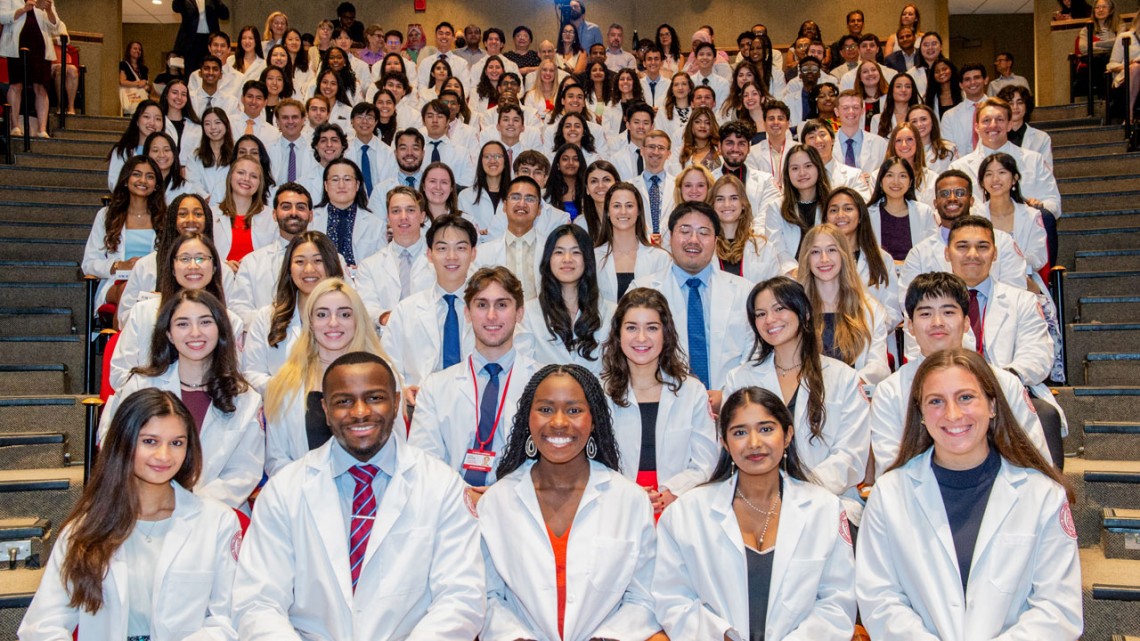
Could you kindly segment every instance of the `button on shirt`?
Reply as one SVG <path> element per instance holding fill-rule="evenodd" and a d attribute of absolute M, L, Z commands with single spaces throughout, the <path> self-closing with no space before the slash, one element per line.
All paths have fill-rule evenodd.
<path fill-rule="evenodd" d="M 710 338 L 711 298 L 711 280 L 713 273 L 713 267 L 711 263 L 698 273 L 692 274 L 682 269 L 675 264 L 671 267 L 673 275 L 676 279 L 682 295 L 681 302 L 683 309 L 684 301 L 688 299 L 688 287 L 685 282 L 692 278 L 697 278 L 701 281 L 700 292 L 703 311 L 706 339 Z"/>
<path fill-rule="evenodd" d="M 508 230 L 505 235 L 507 266 L 522 282 L 525 298 L 535 298 L 537 294 L 534 270 L 537 233 L 533 227 L 522 237 L 516 237 Z"/>
<path fill-rule="evenodd" d="M 348 453 L 334 438 L 331 447 L 330 461 L 344 521 L 346 542 L 351 532 L 352 505 L 356 487 L 356 482 L 349 470 L 358 465 L 371 464 L 377 466 L 379 470 L 372 483 L 377 505 L 382 503 L 383 495 L 397 468 L 396 437 L 390 436 L 379 452 L 366 462 L 360 461 Z"/>

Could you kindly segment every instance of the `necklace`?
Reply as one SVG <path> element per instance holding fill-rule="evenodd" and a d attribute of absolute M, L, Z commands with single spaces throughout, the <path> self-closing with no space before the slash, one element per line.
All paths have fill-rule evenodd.
<path fill-rule="evenodd" d="M 154 532 L 157 528 L 160 521 L 155 521 L 151 522 L 151 526 L 149 531 L 144 530 L 140 524 L 144 522 L 140 520 L 137 526 L 140 532 L 143 536 L 145 541 L 148 543 L 152 543 L 152 536 Z"/>
<path fill-rule="evenodd" d="M 204 383 L 194 384 L 188 383 L 180 379 L 180 384 L 184 387 L 188 388 L 192 390 L 197 390 L 206 387 L 208 383 L 202 382 Z"/>
<path fill-rule="evenodd" d="M 775 363 L 773 359 L 773 363 L 779 375 L 784 376 L 789 374 L 797 370 L 802 366 L 802 362 L 798 362 L 791 366 L 787 368 L 782 367 Z"/>
<path fill-rule="evenodd" d="M 737 487 L 736 492 L 736 496 L 742 500 L 749 508 L 758 513 L 766 515 L 764 523 L 757 543 L 758 547 L 762 547 L 765 536 L 770 523 L 771 515 L 778 511 L 778 505 L 780 502 L 780 496 L 778 491 L 774 496 L 769 509 L 765 511 L 752 504 Z"/>

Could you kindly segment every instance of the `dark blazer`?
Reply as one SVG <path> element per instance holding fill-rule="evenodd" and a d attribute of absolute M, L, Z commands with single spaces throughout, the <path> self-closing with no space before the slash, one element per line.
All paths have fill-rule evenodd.
<path fill-rule="evenodd" d="M 193 45 L 199 22 L 199 13 L 196 0 L 173 0 L 171 7 L 173 11 L 181 15 L 181 24 L 175 41 L 174 50 L 181 54 L 186 54 Z M 230 20 L 230 9 L 220 0 L 206 0 L 205 5 L 207 26 L 210 33 L 219 31 L 219 20 Z"/>
<path fill-rule="evenodd" d="M 896 51 L 885 57 L 883 64 L 899 73 L 907 73 L 906 62 L 901 51 Z"/>

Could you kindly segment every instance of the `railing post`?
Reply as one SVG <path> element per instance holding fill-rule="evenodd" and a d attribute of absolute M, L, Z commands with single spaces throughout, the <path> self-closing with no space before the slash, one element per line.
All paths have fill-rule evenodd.
<path fill-rule="evenodd" d="M 1125 136 L 1128 143 L 1128 151 L 1136 151 L 1138 143 L 1137 137 L 1134 128 L 1133 115 L 1134 107 L 1131 103 L 1131 63 L 1130 48 L 1132 44 L 1132 38 L 1125 36 L 1122 40 L 1124 67 Z"/>
<path fill-rule="evenodd" d="M 1061 362 L 1066 382 L 1070 379 L 1067 367 L 1066 323 L 1067 324 L 1065 301 L 1065 277 L 1067 272 L 1065 266 L 1054 266 L 1051 270 L 1049 288 L 1056 308 L 1059 331 L 1061 338 Z"/>
<path fill-rule="evenodd" d="M 20 61 L 23 72 L 24 82 L 22 87 L 23 139 L 25 153 L 31 153 L 30 110 L 34 108 L 34 98 L 31 89 L 31 85 L 28 81 L 28 63 L 29 49 L 22 47 L 19 51 Z"/>
<path fill-rule="evenodd" d="M 1094 24 L 1092 20 L 1085 26 L 1087 38 L 1086 40 L 1087 44 L 1086 52 L 1087 58 L 1088 80 L 1087 95 L 1088 93 L 1088 116 L 1093 117 L 1095 112 L 1094 107 L 1094 68 L 1093 64 Z"/>
<path fill-rule="evenodd" d="M 84 484 L 86 485 L 89 480 L 97 452 L 96 441 L 98 427 L 103 401 L 96 397 L 92 397 L 81 400 L 86 411 L 84 457 Z"/>
<path fill-rule="evenodd" d="M 94 366 L 98 359 L 95 352 L 97 333 L 95 327 L 95 302 L 97 290 L 101 280 L 92 276 L 85 276 L 84 279 L 86 292 L 84 330 L 85 334 L 85 359 L 83 393 L 88 394 L 95 394 L 95 382 Z"/>
<path fill-rule="evenodd" d="M 61 68 L 59 88 L 59 101 L 58 124 L 59 129 L 64 129 L 66 125 L 66 116 L 68 99 L 67 88 L 67 67 L 68 57 L 67 52 L 69 37 L 65 34 L 61 34 L 60 38 L 61 44 Z"/>
<path fill-rule="evenodd" d="M 14 164 L 14 155 L 13 142 L 11 132 L 12 128 L 11 117 L 11 104 L 5 102 L 3 106 L 4 118 L 3 130 L 5 143 L 5 156 L 4 158 L 5 164 Z"/>

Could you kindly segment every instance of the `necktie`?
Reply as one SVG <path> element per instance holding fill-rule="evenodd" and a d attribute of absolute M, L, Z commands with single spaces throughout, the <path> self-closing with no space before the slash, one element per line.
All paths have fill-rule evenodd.
<path fill-rule="evenodd" d="M 649 80 L 651 81 L 647 81 L 650 89 L 651 99 L 651 104 L 655 104 L 655 91 L 658 81 Z"/>
<path fill-rule="evenodd" d="M 373 189 L 373 183 L 371 167 L 369 155 L 369 145 L 366 144 L 361 146 L 360 167 L 365 184 L 366 193 L 371 196 Z"/>
<path fill-rule="evenodd" d="M 705 86 L 709 86 L 710 83 L 708 78 L 707 77 L 703 79 L 702 84 Z"/>
<path fill-rule="evenodd" d="M 652 233 L 656 234 L 660 233 L 661 203 L 660 177 L 656 175 L 650 177 L 649 197 L 651 210 Z"/>
<path fill-rule="evenodd" d="M 499 381 L 498 377 L 503 368 L 498 363 L 489 363 L 483 368 L 490 378 L 480 400 L 477 433 L 473 448 L 479 450 L 490 451 L 497 406 L 499 390 Z M 479 487 L 486 485 L 486 472 L 475 470 L 465 470 L 464 479 L 470 486 Z"/>
<path fill-rule="evenodd" d="M 975 350 L 980 354 L 984 354 L 984 328 L 982 323 L 981 312 L 978 299 L 978 291 L 975 289 L 969 289 L 969 298 L 968 317 L 970 322 L 971 328 L 975 335 Z"/>
<path fill-rule="evenodd" d="M 441 156 L 439 150 L 439 145 L 442 144 L 442 141 L 433 141 L 429 143 L 434 147 L 431 154 L 431 163 L 441 162 Z"/>
<path fill-rule="evenodd" d="M 448 307 L 445 319 L 443 337 L 443 367 L 446 368 L 459 362 L 461 353 L 458 316 L 455 308 L 456 294 L 445 294 L 443 297 Z"/>
<path fill-rule="evenodd" d="M 685 282 L 689 289 L 687 309 L 687 332 L 690 362 L 690 369 L 700 379 L 707 389 L 711 389 L 709 376 L 708 349 L 705 333 L 703 305 L 699 288 L 701 284 L 701 279 L 692 277 Z"/>
<path fill-rule="evenodd" d="M 247 119 L 247 121 L 244 132 L 244 135 L 254 135 L 254 129 L 255 121 L 252 119 Z"/>
<path fill-rule="evenodd" d="M 971 149 L 976 148 L 979 140 L 977 131 L 976 126 L 976 118 L 978 106 L 978 103 L 974 103 L 972 113 L 971 120 L 972 136 Z"/>
<path fill-rule="evenodd" d="M 207 96 L 207 100 L 206 107 L 208 109 L 212 107 L 212 96 Z"/>
<path fill-rule="evenodd" d="M 297 168 L 296 165 L 296 147 L 295 143 L 289 143 L 289 154 L 287 168 L 287 178 L 288 182 L 292 182 L 296 181 Z"/>
<path fill-rule="evenodd" d="M 400 281 L 400 299 L 402 300 L 410 295 L 411 282 L 410 282 L 412 263 L 412 256 L 410 251 L 405 248 L 400 251 L 399 277 Z"/>
<path fill-rule="evenodd" d="M 413 176 L 406 176 L 404 180 L 405 184 L 410 187 L 415 188 L 415 177 Z"/>
<path fill-rule="evenodd" d="M 636 169 L 639 174 L 644 173 L 644 161 L 643 157 L 639 148 L 635 148 L 636 160 Z"/>
<path fill-rule="evenodd" d="M 512 149 L 508 147 L 507 150 L 508 163 L 508 167 L 513 167 L 513 149 Z"/>
<path fill-rule="evenodd" d="M 348 470 L 356 482 L 356 486 L 353 499 L 350 532 L 350 563 L 353 592 L 355 590 L 360 574 L 365 553 L 377 510 L 376 498 L 371 484 L 380 469 L 373 465 L 357 465 Z"/>
<path fill-rule="evenodd" d="M 846 148 L 844 162 L 848 167 L 856 167 L 856 164 L 854 148 L 854 140 L 849 139 L 845 142 Z"/>

